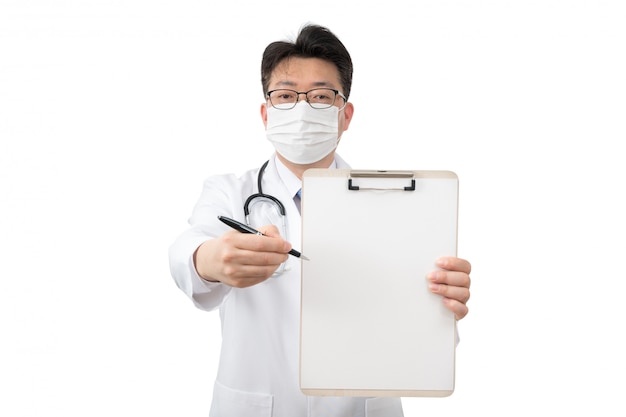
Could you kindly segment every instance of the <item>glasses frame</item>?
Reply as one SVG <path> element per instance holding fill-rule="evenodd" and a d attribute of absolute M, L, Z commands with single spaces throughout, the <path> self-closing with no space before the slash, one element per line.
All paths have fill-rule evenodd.
<path fill-rule="evenodd" d="M 300 101 L 300 97 L 303 93 L 305 96 L 305 100 L 310 107 L 317 110 L 322 110 L 333 107 L 338 95 L 343 99 L 344 103 L 340 108 L 339 106 L 339 111 L 343 110 L 347 104 L 347 98 L 338 90 L 326 87 L 318 87 L 312 89 L 305 92 L 299 92 L 295 90 L 282 88 L 272 90 L 268 91 L 265 95 L 267 100 L 273 108 L 280 110 L 290 110 L 294 108 Z M 311 103 L 308 98 L 309 93 L 316 90 L 325 90 L 334 91 L 335 97 L 332 104 L 327 107 L 314 107 Z M 270 95 L 277 91 L 287 91 L 292 92 L 296 94 L 296 100 L 291 107 L 278 107 L 274 105 L 271 99 Z"/>

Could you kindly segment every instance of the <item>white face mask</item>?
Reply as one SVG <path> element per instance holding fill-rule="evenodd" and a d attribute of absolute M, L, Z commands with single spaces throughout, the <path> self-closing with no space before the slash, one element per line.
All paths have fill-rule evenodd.
<path fill-rule="evenodd" d="M 267 138 L 274 146 L 277 152 L 291 162 L 297 164 L 310 164 L 321 160 L 335 149 L 339 141 L 338 130 L 338 113 L 339 109 L 335 106 L 325 109 L 314 109 L 305 101 L 301 101 L 291 110 L 280 110 L 268 105 L 266 134 Z"/>

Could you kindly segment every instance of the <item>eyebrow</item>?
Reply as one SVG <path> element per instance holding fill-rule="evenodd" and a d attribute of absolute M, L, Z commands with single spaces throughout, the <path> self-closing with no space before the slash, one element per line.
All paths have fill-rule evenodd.
<path fill-rule="evenodd" d="M 289 80 L 286 80 L 282 81 L 278 81 L 276 84 L 277 87 L 293 87 L 297 84 L 294 82 Z M 334 88 L 332 83 L 331 83 L 324 81 L 318 81 L 313 83 L 312 84 L 313 88 L 319 87 L 323 87 Z"/>

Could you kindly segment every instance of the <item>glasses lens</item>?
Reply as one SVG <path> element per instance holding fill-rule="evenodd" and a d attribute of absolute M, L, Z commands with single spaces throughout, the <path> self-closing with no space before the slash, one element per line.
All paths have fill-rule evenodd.
<path fill-rule="evenodd" d="M 313 107 L 317 109 L 321 109 L 328 108 L 334 105 L 336 97 L 335 91 L 331 89 L 320 88 L 318 89 L 314 89 L 307 92 L 307 100 L 309 104 Z"/>
<path fill-rule="evenodd" d="M 282 109 L 289 109 L 295 106 L 298 99 L 298 95 L 296 91 L 289 90 L 285 89 L 280 89 L 269 92 L 269 98 L 271 103 L 275 108 Z"/>

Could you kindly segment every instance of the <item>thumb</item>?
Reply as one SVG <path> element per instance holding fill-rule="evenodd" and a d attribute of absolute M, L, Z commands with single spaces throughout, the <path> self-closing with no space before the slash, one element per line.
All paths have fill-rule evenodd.
<path fill-rule="evenodd" d="M 290 251 L 292 247 L 290 243 L 285 240 L 281 235 L 278 229 L 275 225 L 267 225 L 256 229 L 265 235 L 265 236 L 273 238 L 277 238 L 283 241 L 283 246 L 280 250 L 286 252 Z"/>
<path fill-rule="evenodd" d="M 268 237 L 282 237 L 278 229 L 275 225 L 269 224 L 271 225 L 269 225 L 262 226 L 256 229 Z"/>

